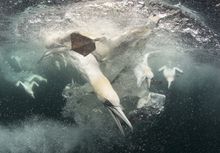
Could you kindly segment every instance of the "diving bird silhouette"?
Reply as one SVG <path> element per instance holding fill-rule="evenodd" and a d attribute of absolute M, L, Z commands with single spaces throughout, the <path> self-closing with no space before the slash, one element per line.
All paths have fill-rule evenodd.
<path fill-rule="evenodd" d="M 168 83 L 168 90 L 170 87 L 172 82 L 175 80 L 176 72 L 177 71 L 181 73 L 183 73 L 183 69 L 182 71 L 181 69 L 177 67 L 172 67 L 171 69 L 170 65 L 171 65 L 169 62 L 169 66 L 164 65 L 164 66 L 159 69 L 160 72 L 163 71 L 163 74 L 166 79 Z"/>

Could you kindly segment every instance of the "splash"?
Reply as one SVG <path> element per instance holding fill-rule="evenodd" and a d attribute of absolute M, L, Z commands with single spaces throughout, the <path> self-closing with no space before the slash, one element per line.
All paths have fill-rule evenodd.
<path fill-rule="evenodd" d="M 46 61 L 38 65 L 36 63 L 47 48 L 45 44 L 58 41 L 71 32 L 80 32 L 93 38 L 101 37 L 112 38 L 122 34 L 129 29 L 144 26 L 148 23 L 148 17 L 154 14 L 164 18 L 159 21 L 157 25 L 149 25 L 149 28 L 153 31 L 151 35 L 140 41 L 137 41 L 127 48 L 122 45 L 116 51 L 124 53 L 101 63 L 101 68 L 104 74 L 108 77 L 123 103 L 126 109 L 128 114 L 137 108 L 137 103 L 140 97 L 144 97 L 148 98 L 149 91 L 144 86 L 138 89 L 133 70 L 142 60 L 143 56 L 150 51 L 158 51 L 162 53 L 153 58 L 148 59 L 149 64 L 156 75 L 152 81 L 150 90 L 161 93 L 160 95 L 166 94 L 163 90 L 154 88 L 158 87 L 163 88 L 155 83 L 160 79 L 155 71 L 160 67 L 167 64 L 167 61 L 171 60 L 178 66 L 183 67 L 183 71 L 187 73 L 188 64 L 193 62 L 189 56 L 192 54 L 198 59 L 199 54 L 195 52 L 203 52 L 218 56 L 219 41 L 217 35 L 207 25 L 194 18 L 201 18 L 196 14 L 192 14 L 187 8 L 172 6 L 163 2 L 127 1 L 104 1 L 98 0 L 96 1 L 87 1 L 76 3 L 71 3 L 66 5 L 52 6 L 39 5 L 34 7 L 30 7 L 11 18 L 9 30 L 6 33 L 10 41 L 2 46 L 1 50 L 0 63 L 1 71 L 5 79 L 10 82 L 15 83 L 19 80 L 24 79 L 34 74 L 40 74 L 45 68 L 54 69 L 59 74 L 62 69 L 68 74 L 69 70 L 65 66 L 55 61 L 54 68 L 51 59 L 61 60 L 56 56 L 52 56 Z M 78 80 L 74 79 L 78 84 L 67 85 L 63 92 L 67 102 L 63 110 L 63 115 L 67 117 L 74 118 L 79 127 L 91 127 L 83 138 L 98 138 L 94 142 L 86 140 L 84 149 L 89 145 L 95 153 L 99 148 L 94 147 L 98 141 L 101 147 L 105 144 L 111 144 L 110 148 L 115 145 L 119 145 L 122 141 L 121 138 L 116 138 L 118 134 L 114 123 L 106 111 L 91 91 L 88 83 L 84 85 L 84 81 L 81 76 Z M 144 101 L 147 107 L 143 109 L 138 109 L 136 114 L 130 118 L 133 123 L 154 119 L 163 111 L 164 106 L 164 102 L 159 103 L 145 99 Z M 47 140 L 42 139 L 43 135 L 51 132 L 47 129 L 46 132 L 39 131 L 38 144 L 31 146 L 18 147 L 13 150 L 13 147 L 3 143 L 3 148 L 10 151 L 15 152 L 20 149 L 24 152 L 31 148 L 34 152 L 37 146 L 43 142 L 47 143 L 51 139 L 56 143 L 57 134 L 62 133 L 58 130 L 66 127 L 60 125 L 55 127 L 55 137 L 51 136 Z M 17 137 L 16 129 L 20 130 L 25 143 L 29 143 L 27 137 L 35 137 L 27 131 L 36 127 L 27 125 L 28 128 L 17 128 L 11 132 L 7 129 L 3 130 L 3 134 L 13 145 L 17 146 L 14 140 L 8 138 L 8 134 Z M 69 148 L 65 150 L 65 145 L 57 145 L 63 150 L 67 152 Z M 44 129 L 46 125 L 40 123 L 39 129 Z M 45 146 L 46 152 L 51 149 L 50 146 Z M 74 147 L 75 143 L 67 143 L 67 144 Z M 178 86 L 180 80 L 184 82 L 180 79 L 175 82 Z M 75 135 L 70 135 L 74 140 Z M 16 47 L 11 47 L 13 43 Z M 182 83 L 181 87 L 186 87 Z M 110 143 L 113 139 L 115 143 Z M 67 130 L 72 132 L 75 130 Z M 19 145 L 21 140 L 18 140 Z M 63 141 L 66 142 L 64 137 Z M 85 152 L 89 152 L 81 149 Z"/>

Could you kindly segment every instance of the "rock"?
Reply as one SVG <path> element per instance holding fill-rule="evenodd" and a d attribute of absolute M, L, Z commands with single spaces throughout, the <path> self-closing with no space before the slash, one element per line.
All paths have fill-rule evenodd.
<path fill-rule="evenodd" d="M 84 56 L 88 55 L 90 53 L 96 49 L 95 42 L 91 39 L 78 33 L 72 33 L 71 36 L 71 48 L 72 50 L 77 52 Z"/>

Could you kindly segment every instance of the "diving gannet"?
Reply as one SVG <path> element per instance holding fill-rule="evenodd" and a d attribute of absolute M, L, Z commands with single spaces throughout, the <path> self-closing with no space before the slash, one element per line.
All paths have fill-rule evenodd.
<path fill-rule="evenodd" d="M 33 90 L 33 87 L 34 85 L 38 87 L 39 85 L 38 86 L 37 82 L 33 81 L 32 82 L 24 81 L 25 82 L 18 81 L 16 84 L 17 87 L 21 85 L 22 85 L 22 86 L 27 93 L 33 98 L 35 98 Z"/>
<path fill-rule="evenodd" d="M 105 105 L 115 121 L 122 134 L 124 135 L 124 131 L 120 122 L 120 120 L 123 120 L 133 131 L 133 128 L 130 122 L 127 118 L 122 110 L 122 107 L 120 103 L 120 100 L 117 94 L 113 88 L 110 82 L 105 76 L 102 72 L 99 66 L 99 64 L 94 56 L 95 55 L 90 54 L 86 56 L 84 56 L 78 53 L 73 51 L 69 51 L 70 59 L 75 68 L 77 68 L 82 74 L 86 80 L 90 83 L 93 88 L 93 89 L 96 94 L 98 99 Z"/>
<path fill-rule="evenodd" d="M 137 86 L 139 87 L 141 86 L 143 81 L 147 78 L 148 88 L 150 88 L 152 77 L 153 79 L 154 75 L 148 62 L 149 56 L 155 53 L 158 53 L 158 51 L 154 51 L 156 52 L 150 52 L 145 54 L 142 62 L 139 63 L 134 69 L 134 73 L 137 79 Z"/>
<path fill-rule="evenodd" d="M 159 69 L 160 72 L 163 71 L 163 74 L 166 79 L 168 83 L 168 90 L 170 88 L 171 84 L 174 80 L 175 79 L 176 71 L 177 71 L 181 73 L 183 73 L 183 70 L 179 69 L 181 68 L 176 67 L 170 68 L 170 64 L 169 62 L 169 66 L 164 65 L 164 66 Z"/>
<path fill-rule="evenodd" d="M 24 82 L 20 81 L 21 80 L 17 81 L 16 85 L 17 87 L 21 85 L 22 85 L 22 86 L 27 93 L 33 98 L 35 98 L 33 90 L 33 86 L 35 85 L 35 86 L 39 87 L 39 84 L 36 82 L 39 81 L 47 82 L 47 79 L 46 79 L 39 75 L 34 74 L 24 79 Z"/>

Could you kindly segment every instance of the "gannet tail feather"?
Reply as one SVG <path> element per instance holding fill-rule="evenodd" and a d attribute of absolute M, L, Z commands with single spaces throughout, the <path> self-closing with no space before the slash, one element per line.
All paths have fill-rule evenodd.
<path fill-rule="evenodd" d="M 159 72 L 163 71 L 166 67 L 165 65 L 163 66 L 158 70 Z"/>
<path fill-rule="evenodd" d="M 184 73 L 182 72 L 184 71 L 179 68 L 178 67 L 174 67 L 174 69 L 180 73 Z"/>
<path fill-rule="evenodd" d="M 170 88 L 172 81 L 168 81 L 168 90 Z"/>
<path fill-rule="evenodd" d="M 127 118 L 122 110 L 123 109 L 119 106 L 113 106 L 109 101 L 108 103 L 107 101 L 106 106 L 110 112 L 110 113 L 113 117 L 113 118 L 115 121 L 122 134 L 124 135 L 124 132 L 121 124 L 120 119 L 124 121 L 131 130 L 133 131 L 133 127 L 130 122 Z"/>

